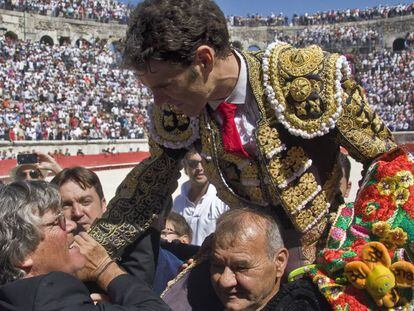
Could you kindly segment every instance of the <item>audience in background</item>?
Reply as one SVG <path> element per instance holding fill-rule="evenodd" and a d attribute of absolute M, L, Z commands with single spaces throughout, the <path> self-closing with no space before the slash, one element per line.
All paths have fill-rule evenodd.
<path fill-rule="evenodd" d="M 88 139 L 132 139 L 144 137 L 144 127 L 147 117 L 145 106 L 153 100 L 150 92 L 137 81 L 131 71 L 122 70 L 117 63 L 117 53 L 104 46 L 96 43 L 81 47 L 61 46 L 49 46 L 38 42 L 34 43 L 4 39 L 0 43 L 0 140 L 65 140 Z"/>
<path fill-rule="evenodd" d="M 191 149 L 186 155 L 183 161 L 184 170 L 187 175 L 189 180 L 182 184 L 180 194 L 174 199 L 173 206 L 173 211 L 183 216 L 191 227 L 193 234 L 191 244 L 197 245 L 201 245 L 206 237 L 215 231 L 215 223 L 220 214 L 228 210 L 228 206 L 218 198 L 216 189 L 208 180 L 205 174 L 201 156 L 195 149 Z"/>
<path fill-rule="evenodd" d="M 161 238 L 169 242 L 178 241 L 185 244 L 191 244 L 192 238 L 193 233 L 191 228 L 184 217 L 177 213 L 171 212 L 168 216 L 166 220 L 165 227 L 161 232 Z"/>
<path fill-rule="evenodd" d="M 305 13 L 302 15 L 294 14 L 290 19 L 282 11 L 278 14 L 271 12 L 268 16 L 264 16 L 258 13 L 254 14 L 249 14 L 245 17 L 231 15 L 227 17 L 228 23 L 232 26 L 248 26 L 252 27 L 263 26 L 290 26 L 303 25 L 307 26 L 312 25 L 317 25 L 334 24 L 348 22 L 357 22 L 367 20 L 371 20 L 383 18 L 390 18 L 398 16 L 410 15 L 414 14 L 414 3 L 409 4 L 385 5 L 363 9 L 331 10 L 313 13 L 314 14 Z"/>
<path fill-rule="evenodd" d="M 53 0 L 49 1 L 43 0 L 18 0 L 14 1 L 6 0 L 0 0 L 0 8 L 10 10 L 23 11 L 56 17 L 72 18 L 77 19 L 85 19 L 94 20 L 98 22 L 118 22 L 122 24 L 126 24 L 130 13 L 130 9 L 129 5 L 113 0 L 98 1 L 80 0 Z"/>

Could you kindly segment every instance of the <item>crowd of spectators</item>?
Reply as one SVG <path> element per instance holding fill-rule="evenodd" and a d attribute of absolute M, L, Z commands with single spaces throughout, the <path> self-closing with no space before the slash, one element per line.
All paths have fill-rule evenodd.
<path fill-rule="evenodd" d="M 127 5 L 114 0 L 29 0 L 0 0 L 0 7 L 9 10 L 23 11 L 28 12 L 56 17 L 61 17 L 79 19 L 91 19 L 100 22 L 118 22 L 122 24 L 126 24 L 130 13 L 130 7 Z"/>
<path fill-rule="evenodd" d="M 144 124 L 146 120 L 146 105 L 152 100 L 149 91 L 138 83 L 131 71 L 121 70 L 117 62 L 117 53 L 98 43 L 83 47 L 59 46 L 49 46 L 38 42 L 32 43 L 22 41 L 0 40 L 0 47 L 0 114 L 0 140 L 48 140 L 93 139 L 125 139 L 142 138 L 144 134 Z"/>
<path fill-rule="evenodd" d="M 147 117 L 146 107 L 152 100 L 151 92 L 139 83 L 131 71 L 122 70 L 119 66 L 119 55 L 113 46 L 98 42 L 82 42 L 79 47 L 64 45 L 51 46 L 37 42 L 30 42 L 2 38 L 0 42 L 0 140 L 67 140 L 90 139 L 126 139 L 143 138 L 145 134 L 144 130 Z M 356 76 L 367 90 L 369 99 L 374 108 L 393 131 L 414 130 L 414 59 L 411 47 L 414 40 L 413 32 L 406 35 L 406 51 L 394 52 L 383 50 L 375 51 L 367 56 L 354 54 Z M 382 37 L 377 29 L 370 27 L 320 25 L 316 27 L 308 28 L 293 35 L 278 31 L 274 38 L 298 47 L 316 43 L 329 51 L 342 51 L 344 46 L 363 47 L 381 46 Z"/>
<path fill-rule="evenodd" d="M 297 47 L 303 47 L 312 44 L 316 44 L 328 50 L 339 51 L 343 50 L 343 47 L 350 46 L 357 48 L 367 47 L 367 51 L 379 45 L 382 45 L 382 37 L 377 28 L 373 27 L 341 26 L 320 25 L 312 28 L 306 28 L 297 32 L 293 35 L 280 30 L 275 32 L 275 39 L 292 44 Z"/>
<path fill-rule="evenodd" d="M 414 130 L 414 51 L 406 50 L 396 53 L 386 50 L 369 54 L 366 58 L 362 59 L 356 61 L 356 76 L 360 81 L 366 90 L 370 104 L 392 131 L 403 131 Z"/>
<path fill-rule="evenodd" d="M 2 39 L 0 43 L 0 140 L 67 140 L 90 139 L 126 139 L 143 138 L 145 134 L 144 130 L 147 117 L 146 107 L 152 100 L 151 93 L 136 80 L 132 72 L 120 69 L 116 52 L 101 44 L 94 44 L 82 47 L 62 46 L 50 46 L 40 43 L 6 40 Z M 412 51 L 393 52 L 385 50 L 381 50 L 355 60 L 356 78 L 360 80 L 367 91 L 370 103 L 393 131 L 414 130 L 414 59 Z M 378 40 L 378 34 L 374 31 L 365 33 L 365 37 L 354 27 L 343 27 L 338 29 L 338 36 L 322 32 L 320 37 L 306 31 L 294 37 L 280 36 L 278 38 L 296 45 L 307 45 L 313 43 L 324 45 L 332 40 L 339 45 L 352 45 L 357 40 Z"/>
<path fill-rule="evenodd" d="M 332 10 L 313 13 L 314 14 L 305 13 L 301 15 L 295 14 L 290 18 L 282 13 L 276 14 L 272 12 L 269 16 L 264 16 L 258 13 L 254 14 L 249 14 L 245 17 L 231 15 L 227 17 L 228 23 L 232 26 L 248 26 L 252 27 L 263 26 L 292 26 L 301 25 L 305 26 L 314 25 L 320 25 L 335 24 L 347 22 L 356 22 L 368 20 L 372 20 L 382 18 L 389 18 L 399 16 L 410 15 L 414 14 L 414 3 L 409 4 L 385 5 L 363 9 Z"/>
<path fill-rule="evenodd" d="M 318 25 L 334 24 L 346 22 L 354 22 L 414 14 L 414 3 L 409 4 L 387 5 L 361 9 L 331 10 L 312 13 L 305 13 L 301 15 L 295 14 L 290 18 L 281 12 L 278 14 L 271 12 L 268 16 L 264 16 L 258 13 L 254 14 L 248 14 L 246 17 L 231 15 L 227 17 L 228 21 L 231 26 L 252 26 L 250 27 L 265 26 Z M 0 0 L 0 8 L 10 10 L 23 11 L 56 17 L 61 17 L 79 19 L 91 19 L 100 22 L 109 22 L 114 21 L 122 24 L 126 24 L 131 10 L 130 6 L 114 0 L 33 0 L 29 1 L 25 0 Z"/>
<path fill-rule="evenodd" d="M 318 12 L 311 14 L 306 13 L 300 16 L 296 14 L 292 18 L 292 25 L 315 25 L 334 24 L 346 22 L 356 22 L 381 18 L 390 18 L 398 16 L 410 15 L 414 14 L 414 3 L 410 4 L 386 5 L 382 5 L 375 7 L 363 9 L 330 10 L 328 11 Z"/>

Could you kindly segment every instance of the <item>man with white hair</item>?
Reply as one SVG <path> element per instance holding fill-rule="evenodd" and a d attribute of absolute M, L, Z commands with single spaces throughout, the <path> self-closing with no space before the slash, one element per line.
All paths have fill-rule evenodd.
<path fill-rule="evenodd" d="M 127 274 L 109 257 L 104 248 L 85 233 L 75 237 L 72 233 L 76 226 L 73 221 L 65 219 L 58 190 L 55 186 L 42 181 L 35 182 L 16 182 L 0 188 L 0 263 L 0 310 L 10 311 L 15 310 L 31 310 L 36 311 L 59 310 L 168 310 L 164 303 L 147 287 L 139 279 Z M 95 305 L 82 281 L 94 281 L 110 296 L 111 302 L 99 302 Z M 84 250 L 91 247 L 95 250 L 93 256 L 83 255 Z M 79 246 L 74 246 L 74 239 Z"/>

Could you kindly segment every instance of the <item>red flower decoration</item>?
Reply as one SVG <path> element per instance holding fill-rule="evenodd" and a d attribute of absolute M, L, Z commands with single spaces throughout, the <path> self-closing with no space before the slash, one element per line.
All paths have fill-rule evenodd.
<path fill-rule="evenodd" d="M 398 171 L 405 170 L 413 172 L 414 170 L 414 165 L 413 163 L 408 161 L 407 157 L 404 153 L 403 155 L 400 155 L 394 159 L 390 162 L 379 161 L 378 163 L 378 167 L 376 175 L 376 179 L 379 180 L 385 177 L 391 177 L 395 175 Z"/>
<path fill-rule="evenodd" d="M 346 310 L 345 308 L 348 304 L 348 310 L 357 311 L 367 311 L 371 310 L 366 306 L 370 306 L 372 303 L 368 299 L 362 290 L 357 289 L 352 286 L 348 286 L 342 295 L 341 295 L 335 300 L 330 301 L 333 306 L 333 310 L 337 310 L 336 307 L 341 305 L 342 310 Z"/>
<path fill-rule="evenodd" d="M 355 204 L 355 214 L 362 217 L 363 222 L 384 221 L 389 219 L 394 213 L 397 207 L 393 202 L 392 196 L 381 195 L 378 190 L 376 185 L 370 185 L 365 188 L 361 191 Z"/>
<path fill-rule="evenodd" d="M 414 186 L 412 186 L 408 188 L 410 193 L 410 195 L 406 203 L 402 206 L 403 210 L 405 210 L 413 219 L 414 217 Z"/>

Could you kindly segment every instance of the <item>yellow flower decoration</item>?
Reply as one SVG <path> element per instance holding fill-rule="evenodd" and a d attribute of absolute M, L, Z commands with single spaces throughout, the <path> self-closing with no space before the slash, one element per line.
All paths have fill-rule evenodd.
<path fill-rule="evenodd" d="M 387 222 L 381 221 L 380 222 L 374 223 L 372 226 L 372 233 L 380 237 L 385 237 L 389 232 L 391 228 L 391 227 Z"/>
<path fill-rule="evenodd" d="M 378 206 L 373 202 L 369 202 L 366 206 L 365 208 L 365 212 L 368 216 L 369 215 L 376 210 L 377 210 Z"/>
<path fill-rule="evenodd" d="M 399 188 L 395 191 L 394 196 L 394 200 L 397 205 L 404 205 L 407 201 L 410 195 L 410 191 L 408 189 L 404 188 Z"/>
<path fill-rule="evenodd" d="M 386 177 L 382 179 L 380 179 L 382 180 L 378 183 L 377 188 L 380 194 L 383 195 L 389 195 L 393 192 L 394 192 L 396 188 L 396 184 L 394 179 L 390 177 Z"/>
<path fill-rule="evenodd" d="M 414 178 L 413 174 L 409 171 L 400 171 L 395 175 L 398 182 L 402 187 L 407 188 L 414 185 Z"/>
<path fill-rule="evenodd" d="M 400 228 L 396 228 L 396 229 L 390 231 L 387 236 L 386 239 L 387 244 L 390 244 L 394 246 L 401 246 L 405 244 L 407 240 L 407 234 L 404 230 Z"/>

